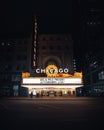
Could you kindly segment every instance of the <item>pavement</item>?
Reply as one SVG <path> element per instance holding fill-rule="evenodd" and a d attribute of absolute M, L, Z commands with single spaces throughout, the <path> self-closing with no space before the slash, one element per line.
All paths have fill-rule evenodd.
<path fill-rule="evenodd" d="M 65 96 L 60 97 L 60 96 L 53 97 L 55 96 L 50 97 L 46 96 L 42 97 L 37 97 L 33 96 L 35 97 L 30 98 L 32 97 L 0 97 L 1 100 L 84 100 L 88 99 L 86 100 L 90 99 L 88 100 L 94 99 L 92 100 L 97 99 L 104 99 L 104 97 L 83 97 L 71 96 L 63 97 Z"/>

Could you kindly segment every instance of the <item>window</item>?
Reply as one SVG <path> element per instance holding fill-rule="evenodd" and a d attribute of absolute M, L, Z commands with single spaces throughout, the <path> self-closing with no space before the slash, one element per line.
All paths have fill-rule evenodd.
<path fill-rule="evenodd" d="M 17 69 L 17 71 L 20 70 L 20 65 L 17 65 L 16 71 Z"/>
<path fill-rule="evenodd" d="M 42 49 L 45 50 L 47 48 L 44 46 L 42 46 Z"/>
<path fill-rule="evenodd" d="M 52 37 L 50 37 L 50 40 L 53 41 L 55 39 Z"/>
<path fill-rule="evenodd" d="M 104 80 L 104 71 L 102 71 L 97 75 L 99 76 L 99 80 Z"/>
<path fill-rule="evenodd" d="M 22 43 L 27 44 L 27 40 L 23 40 L 25 41 Z"/>
<path fill-rule="evenodd" d="M 5 70 L 8 71 L 9 67 L 9 65 L 5 65 Z"/>
<path fill-rule="evenodd" d="M 3 42 L 0 44 L 3 46 L 6 44 Z"/>
<path fill-rule="evenodd" d="M 92 75 L 92 77 L 93 83 L 97 83 L 99 81 L 98 72 L 99 71 L 95 71 Z"/>
<path fill-rule="evenodd" d="M 19 54 L 17 57 L 18 62 L 20 59 L 21 61 L 21 56 Z"/>
<path fill-rule="evenodd" d="M 20 75 L 12 75 L 12 81 L 20 81 Z"/>
<path fill-rule="evenodd" d="M 67 44 L 65 47 L 66 50 L 69 50 L 69 46 Z"/>
<path fill-rule="evenodd" d="M 26 69 L 26 65 L 23 65 L 22 68 L 24 72 Z"/>
<path fill-rule="evenodd" d="M 56 40 L 61 41 L 61 38 L 59 37 L 56 38 L 58 39 Z"/>
<path fill-rule="evenodd" d="M 6 56 L 6 60 L 7 62 L 11 62 L 13 59 L 13 57 L 12 56 L 8 54 L 8 56 Z"/>
<path fill-rule="evenodd" d="M 9 46 L 12 44 L 8 43 L 6 44 Z"/>
<path fill-rule="evenodd" d="M 62 49 L 60 45 L 58 45 L 57 48 L 59 50 L 61 50 Z"/>
<path fill-rule="evenodd" d="M 27 56 L 25 54 L 23 57 L 23 60 L 26 60 L 27 58 Z"/>
<path fill-rule="evenodd" d="M 52 50 L 55 48 L 53 46 L 49 46 L 49 49 Z"/>
<path fill-rule="evenodd" d="M 47 40 L 45 39 L 47 38 L 43 37 L 43 41 Z"/>
<path fill-rule="evenodd" d="M 18 45 L 22 45 L 23 43 L 23 41 L 20 41 L 19 40 Z"/>

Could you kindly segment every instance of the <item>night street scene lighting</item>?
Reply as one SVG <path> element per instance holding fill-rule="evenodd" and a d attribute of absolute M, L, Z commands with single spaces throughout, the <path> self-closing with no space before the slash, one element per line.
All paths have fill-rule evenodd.
<path fill-rule="evenodd" d="M 23 130 L 30 129 L 92 129 L 91 130 L 96 128 L 100 129 L 104 127 L 101 119 L 104 118 L 104 45 L 103 46 L 104 38 L 104 11 L 102 2 L 95 0 L 75 0 L 77 1 L 70 0 L 69 2 L 43 1 L 38 0 L 32 1 L 16 1 L 18 0 L 10 2 L 0 1 L 0 112 L 1 120 L 0 129 L 22 129 Z"/>
<path fill-rule="evenodd" d="M 104 96 L 104 83 L 103 58 L 103 31 L 104 27 L 103 23 L 104 19 L 103 9 L 100 2 L 94 1 L 85 2 L 81 1 L 73 2 L 71 0 L 69 5 L 60 3 L 59 10 L 57 12 L 57 2 L 50 7 L 48 1 L 46 6 L 41 7 L 40 2 L 32 3 L 25 2 L 24 9 L 22 6 L 24 3 L 13 3 L 8 5 L 7 10 L 10 6 L 10 8 L 8 12 L 3 8 L 5 4 L 4 2 L 1 2 L 2 7 L 1 8 L 2 12 L 0 16 L 1 18 L 0 25 L 1 29 L 0 34 L 0 63 L 0 96 L 29 96 L 30 91 L 22 83 L 22 75 L 28 73 L 28 77 L 48 77 L 46 73 L 43 73 L 46 68 L 50 65 L 56 66 L 59 71 L 57 75 L 53 76 L 59 78 L 65 77 L 65 73 L 67 78 L 71 77 L 72 78 L 77 76 L 81 74 L 82 82 L 80 86 L 75 88 L 75 90 L 70 90 L 70 87 L 62 89 L 54 90 L 59 95 L 62 90 L 63 96 L 65 92 L 69 95 L 80 96 Z M 41 95 L 41 91 L 39 88 L 39 93 L 34 87 L 32 91 L 36 91 Z M 45 93 L 52 90 L 50 88 L 44 91 Z M 67 75 L 63 70 L 68 70 Z M 18 11 L 18 6 L 21 8 Z M 39 70 L 44 71 L 39 73 Z M 55 73 L 53 70 L 53 75 Z M 54 10 L 51 8 L 54 7 Z"/>

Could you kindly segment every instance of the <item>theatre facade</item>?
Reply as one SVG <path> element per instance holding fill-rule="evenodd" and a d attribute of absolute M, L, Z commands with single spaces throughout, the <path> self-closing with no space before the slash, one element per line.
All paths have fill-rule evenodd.
<path fill-rule="evenodd" d="M 27 88 L 28 88 L 28 92 L 29 96 L 31 94 L 35 96 L 76 96 L 76 88 L 81 87 L 83 86 L 82 77 L 82 73 L 80 72 L 74 72 L 74 65 L 73 60 L 74 62 L 73 45 L 73 41 L 70 34 L 43 34 L 35 35 L 38 33 L 35 33 L 34 36 L 34 43 L 32 49 L 32 68 L 31 72 L 23 73 L 22 74 L 21 86 Z"/>
<path fill-rule="evenodd" d="M 82 73 L 81 72 L 77 72 L 73 74 L 75 75 L 68 74 L 68 70 L 66 67 L 63 71 L 61 67 L 60 71 L 61 70 L 60 72 L 56 65 L 48 65 L 44 70 L 42 69 L 41 71 L 37 71 L 38 69 L 35 71 L 39 73 L 39 72 L 43 72 L 47 75 L 43 77 L 38 76 L 40 77 L 31 77 L 29 73 L 22 73 L 22 77 L 21 86 L 27 88 L 28 88 L 28 93 L 29 95 L 33 94 L 32 95 L 37 97 L 50 96 L 76 96 L 76 88 L 82 87 L 83 85 L 82 77 Z M 64 74 L 63 72 L 64 71 Z"/>
<path fill-rule="evenodd" d="M 27 87 L 28 89 L 29 94 L 31 94 L 31 93 L 35 96 L 52 96 L 50 95 L 57 96 L 76 96 L 76 88 L 81 87 L 82 85 L 82 81 L 80 77 L 74 78 L 75 77 L 70 78 L 60 77 L 57 78 L 53 77 L 55 78 L 41 77 L 30 77 L 28 78 L 23 78 L 22 83 L 21 87 L 22 86 L 23 87 Z"/>
<path fill-rule="evenodd" d="M 38 34 L 37 29 L 37 21 L 35 17 L 34 29 L 34 33 L 28 36 L 20 37 L 18 36 L 5 39 L 0 40 L 0 57 L 1 61 L 0 68 L 0 95 L 7 96 L 29 96 L 31 92 L 34 96 L 39 95 L 37 96 L 66 95 L 76 95 L 76 88 L 83 86 L 82 77 L 82 73 L 80 72 L 75 72 L 74 70 L 74 66 L 73 41 L 71 35 L 66 33 L 62 34 Z"/>

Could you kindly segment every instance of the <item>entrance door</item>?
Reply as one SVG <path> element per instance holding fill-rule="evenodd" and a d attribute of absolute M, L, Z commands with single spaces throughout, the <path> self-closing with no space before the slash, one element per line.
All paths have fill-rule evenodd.
<path fill-rule="evenodd" d="M 56 92 L 54 90 L 50 90 L 49 92 L 49 96 L 52 97 L 56 96 Z"/>

